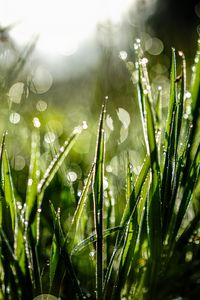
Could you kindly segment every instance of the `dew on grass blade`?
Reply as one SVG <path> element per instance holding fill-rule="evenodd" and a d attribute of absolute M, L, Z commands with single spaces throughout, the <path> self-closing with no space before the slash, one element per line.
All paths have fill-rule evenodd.
<path fill-rule="evenodd" d="M 83 121 L 82 123 L 82 127 L 84 130 L 88 128 L 88 125 L 86 121 Z"/>

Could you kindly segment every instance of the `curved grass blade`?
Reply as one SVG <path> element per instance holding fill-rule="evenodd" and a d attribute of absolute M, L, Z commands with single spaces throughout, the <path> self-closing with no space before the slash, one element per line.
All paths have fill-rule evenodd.
<path fill-rule="evenodd" d="M 2 156 L 3 160 L 3 187 L 2 185 L 4 196 L 3 206 L 3 210 L 2 214 L 3 218 L 2 222 L 5 234 L 6 234 L 7 238 L 13 246 L 14 251 L 16 254 L 17 244 L 18 224 L 16 202 L 14 192 L 13 185 L 8 157 L 7 152 L 5 149 Z"/>
<path fill-rule="evenodd" d="M 185 214 L 188 206 L 192 198 L 196 184 L 199 180 L 200 174 L 200 144 L 196 152 L 193 163 L 189 172 L 189 177 L 186 185 L 184 189 L 183 194 L 180 205 L 178 211 L 175 226 L 172 235 L 172 241 L 174 240 L 175 242 L 175 237 L 176 237 L 178 233 Z"/>
<path fill-rule="evenodd" d="M 25 217 L 27 225 L 28 226 L 34 221 L 34 217 L 36 213 L 37 209 L 37 188 L 39 180 L 40 173 L 39 169 L 39 165 L 40 149 L 39 151 L 40 146 L 40 142 L 39 133 L 35 130 L 32 135 L 31 154 L 29 171 L 29 175 L 28 179 L 26 197 L 26 213 Z"/>
<path fill-rule="evenodd" d="M 41 180 L 38 185 L 38 194 L 41 195 L 49 185 L 51 181 L 55 175 L 66 157 L 79 136 L 83 129 L 83 125 L 79 127 L 75 128 L 72 134 L 69 138 L 60 149 L 59 151 L 50 164 Z"/>
<path fill-rule="evenodd" d="M 91 244 L 92 244 L 97 241 L 96 233 L 94 233 L 87 238 L 80 242 L 73 248 L 71 252 L 71 256 L 78 254 L 88 246 Z M 117 226 L 104 230 L 103 237 L 104 239 L 109 236 L 113 233 L 114 233 L 118 232 L 122 230 L 122 227 L 120 226 Z"/>
<path fill-rule="evenodd" d="M 140 194 L 142 190 L 143 184 L 144 184 L 148 174 L 150 166 L 150 157 L 147 155 L 144 161 L 143 165 L 135 183 L 133 190 L 130 196 L 130 198 L 126 205 L 120 224 L 120 226 L 123 230 L 118 234 L 116 240 L 112 255 L 108 266 L 106 272 L 104 283 L 104 288 L 103 293 L 105 297 L 106 294 L 108 285 L 113 268 L 114 261 L 121 247 L 123 246 L 124 238 L 127 228 L 128 224 L 130 224 L 130 221 L 135 211 L 138 206 L 140 199 Z M 131 213 L 130 211 L 130 207 L 132 207 Z M 134 203 L 134 206 L 131 204 Z"/>
<path fill-rule="evenodd" d="M 71 226 L 70 231 L 70 235 L 71 233 L 74 237 L 76 233 L 78 228 L 81 216 L 87 199 L 88 192 L 92 179 L 94 168 L 94 164 L 93 164 L 89 173 L 87 179 L 86 183 L 84 187 L 81 195 L 75 212 L 73 217 Z"/>
<path fill-rule="evenodd" d="M 0 229 L 2 228 L 3 212 L 3 206 L 2 204 L 4 200 L 3 183 L 3 171 L 2 173 L 3 167 L 3 156 L 5 145 L 5 141 L 6 133 L 4 133 L 3 136 L 1 144 L 0 153 Z"/>
<path fill-rule="evenodd" d="M 141 238 L 143 226 L 143 220 L 145 213 L 145 208 L 144 210 L 146 204 L 149 187 L 149 180 L 146 180 L 142 188 L 140 196 L 140 200 L 129 221 L 127 225 L 127 229 L 125 235 L 123 247 L 120 254 L 120 262 L 118 270 L 117 275 L 116 281 L 114 285 L 114 289 L 112 299 L 121 299 L 120 296 L 122 290 L 126 282 L 132 267 L 133 262 L 138 254 L 138 250 L 141 245 Z"/>
<path fill-rule="evenodd" d="M 176 58 L 175 51 L 176 50 L 172 49 L 171 75 L 170 90 L 170 99 L 169 104 L 168 115 L 166 125 L 165 137 L 164 142 L 164 154 L 163 156 L 164 160 L 163 167 L 161 174 L 162 180 L 161 190 L 162 198 L 162 205 L 163 227 L 163 238 L 164 240 L 168 231 L 170 215 L 169 214 L 169 208 L 171 204 L 172 194 L 172 188 L 175 169 L 176 163 L 175 158 L 176 160 L 176 137 L 177 129 L 176 131 L 177 125 L 176 121 L 177 111 L 177 93 L 176 70 Z"/>

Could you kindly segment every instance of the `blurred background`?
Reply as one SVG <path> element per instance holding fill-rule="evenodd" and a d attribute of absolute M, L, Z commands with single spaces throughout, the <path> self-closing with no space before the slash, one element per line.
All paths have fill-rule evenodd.
<path fill-rule="evenodd" d="M 193 61 L 200 30 L 200 2 L 196 0 L 164 0 L 106 0 L 42 1 L 8 0 L 2 1 L 0 17 L 0 132 L 9 131 L 7 139 L 13 172 L 17 173 L 15 184 L 19 193 L 24 194 L 25 190 L 24 182 L 27 177 L 30 154 L 31 133 L 34 127 L 39 129 L 41 133 L 41 166 L 44 170 L 60 146 L 73 129 L 84 121 L 88 123 L 88 128 L 81 136 L 67 162 L 61 177 L 64 184 L 76 184 L 85 177 L 94 156 L 97 126 L 101 105 L 104 98 L 108 96 L 107 139 L 106 174 L 111 173 L 116 180 L 124 170 L 126 155 L 129 150 L 133 163 L 136 175 L 144 159 L 145 149 L 142 137 L 134 88 L 135 77 L 131 62 L 134 62 L 134 52 L 135 42 L 140 40 L 145 56 L 148 60 L 148 67 L 151 80 L 151 85 L 156 97 L 158 85 L 162 87 L 163 93 L 163 110 L 167 105 L 169 90 L 169 76 L 171 47 L 181 50 L 186 54 L 188 74 L 190 75 L 191 66 Z"/>

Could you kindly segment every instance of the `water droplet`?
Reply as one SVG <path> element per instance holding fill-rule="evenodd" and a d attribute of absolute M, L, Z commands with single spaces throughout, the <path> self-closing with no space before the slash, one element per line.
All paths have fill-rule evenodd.
<path fill-rule="evenodd" d="M 82 130 L 82 127 L 80 126 L 78 127 L 76 127 L 73 131 L 74 134 L 80 134 Z"/>
<path fill-rule="evenodd" d="M 28 186 L 32 186 L 33 182 L 33 181 L 30 177 L 28 180 Z"/>
<path fill-rule="evenodd" d="M 23 206 L 22 206 L 21 202 L 17 202 L 17 207 L 20 211 L 21 210 Z"/>
<path fill-rule="evenodd" d="M 191 98 L 191 93 L 188 91 L 186 91 L 185 96 L 186 100 L 187 99 Z"/>
<path fill-rule="evenodd" d="M 34 117 L 36 118 L 33 118 L 33 124 L 35 128 L 39 128 L 41 125 L 41 124 L 38 118 Z"/>
<path fill-rule="evenodd" d="M 184 55 L 182 51 L 178 51 L 179 56 L 182 57 Z"/>
<path fill-rule="evenodd" d="M 137 45 L 138 44 L 142 43 L 141 42 L 141 41 L 138 37 L 136 40 Z"/>
<path fill-rule="evenodd" d="M 39 207 L 37 210 L 38 213 L 41 213 L 42 211 L 41 207 L 40 209 Z"/>
<path fill-rule="evenodd" d="M 60 149 L 60 152 L 64 152 L 65 149 L 63 145 Z"/>
<path fill-rule="evenodd" d="M 83 121 L 82 123 L 82 127 L 83 129 L 87 129 L 88 127 L 88 125 L 86 121 Z"/>

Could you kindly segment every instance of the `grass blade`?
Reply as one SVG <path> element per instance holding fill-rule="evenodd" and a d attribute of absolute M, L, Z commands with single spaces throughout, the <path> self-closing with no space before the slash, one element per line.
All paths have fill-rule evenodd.
<path fill-rule="evenodd" d="M 33 222 L 35 213 L 36 213 L 37 207 L 37 188 L 39 180 L 40 173 L 39 169 L 39 165 L 40 149 L 39 151 L 40 146 L 40 142 L 39 135 L 37 131 L 34 131 L 32 135 L 31 156 L 30 160 L 29 175 L 27 186 L 26 199 L 26 214 L 25 218 L 28 226 Z"/>
<path fill-rule="evenodd" d="M 103 213 L 104 197 L 103 193 L 104 193 L 103 187 L 104 171 L 104 159 L 105 147 L 104 142 L 105 144 L 104 131 L 104 123 L 106 111 L 106 104 L 104 103 L 101 114 L 99 124 L 97 143 L 96 147 L 95 164 L 93 180 L 93 190 L 94 208 L 95 228 L 97 240 L 96 243 L 96 299 L 98 300 L 102 299 L 103 287 L 103 280 L 104 276 L 103 271 L 104 269 L 103 264 L 104 258 L 103 251 L 104 253 L 103 240 Z"/>
<path fill-rule="evenodd" d="M 71 226 L 70 231 L 70 235 L 71 233 L 74 237 L 76 233 L 78 228 L 81 216 L 83 212 L 83 211 L 87 198 L 88 191 L 91 183 L 94 169 L 94 164 L 93 164 L 91 169 L 88 175 L 88 177 L 86 183 L 84 187 L 81 195 L 75 212 L 73 217 Z M 73 243 L 70 245 L 73 246 Z"/>
<path fill-rule="evenodd" d="M 64 160 L 68 154 L 72 147 L 76 141 L 81 132 L 82 132 L 83 126 L 81 126 L 76 128 L 75 128 L 72 134 L 69 138 L 60 149 L 59 151 L 50 164 L 41 180 L 38 185 L 38 194 L 41 195 L 49 185 L 55 175 L 59 169 Z"/>

